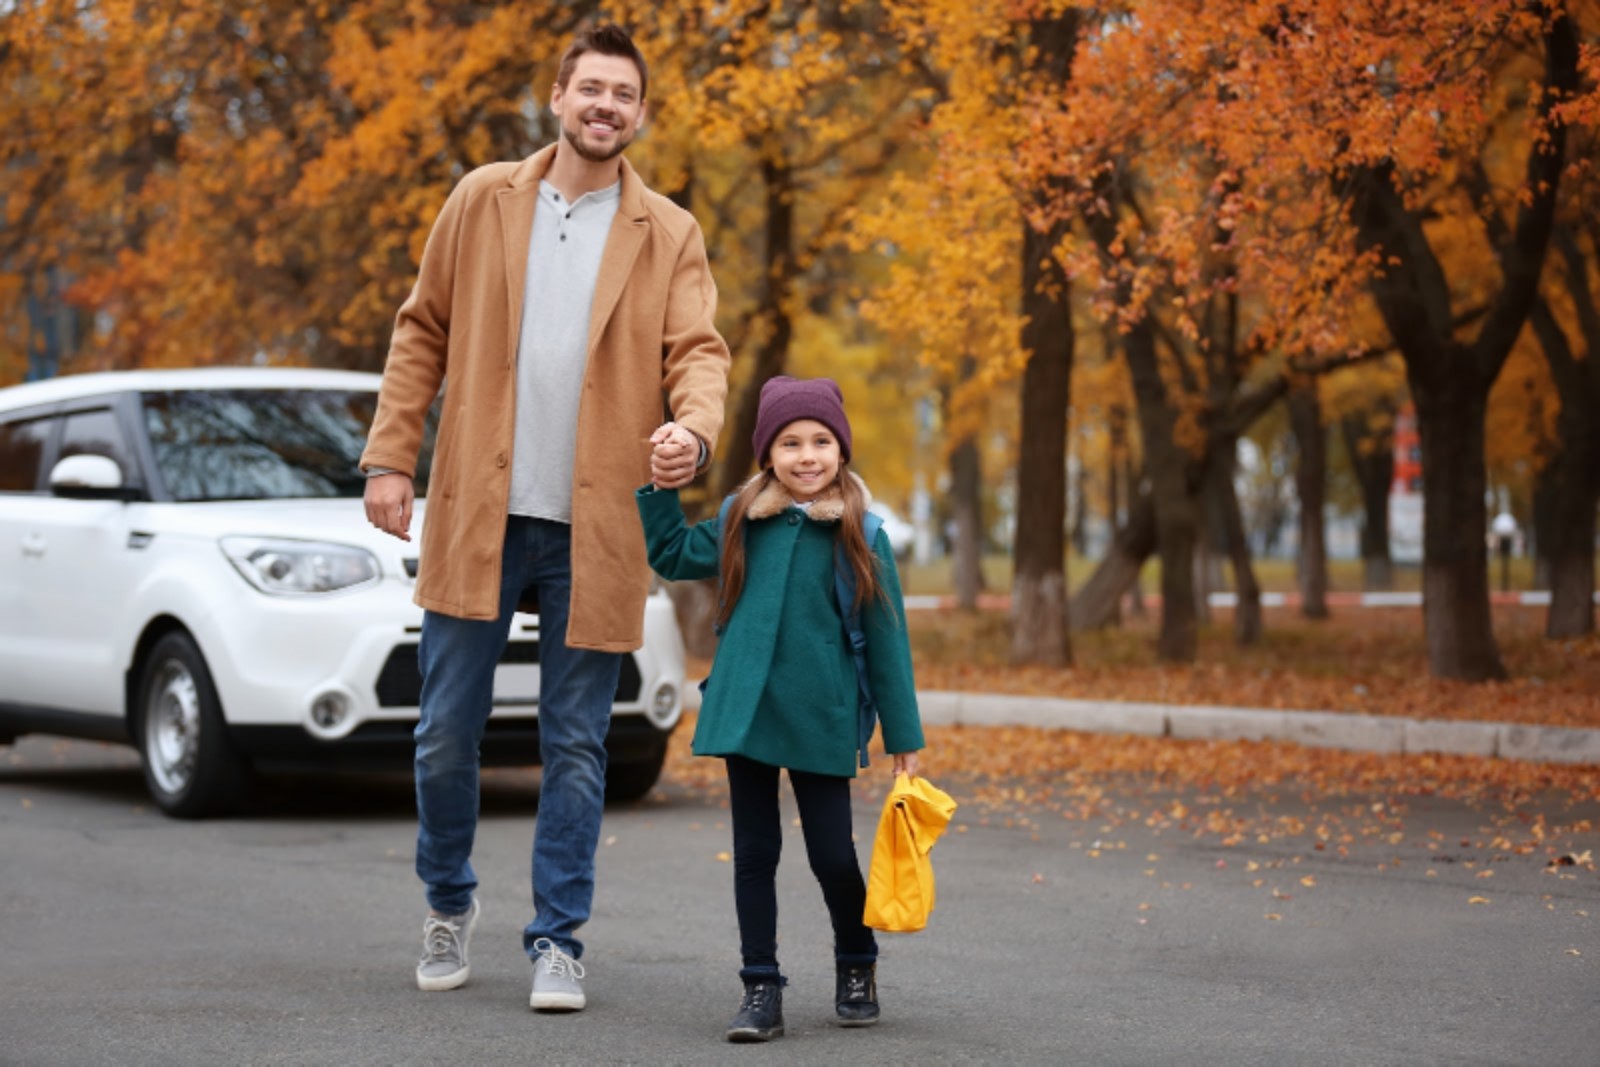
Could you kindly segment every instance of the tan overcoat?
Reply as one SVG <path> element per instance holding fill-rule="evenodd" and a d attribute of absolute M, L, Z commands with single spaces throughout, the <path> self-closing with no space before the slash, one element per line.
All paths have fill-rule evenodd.
<path fill-rule="evenodd" d="M 554 145 L 520 162 L 490 164 L 467 174 L 448 198 L 429 236 L 413 291 L 400 308 L 384 372 L 377 412 L 361 464 L 415 474 L 426 410 L 446 383 L 424 522 L 415 601 L 425 609 L 468 619 L 493 619 L 497 612 L 515 425 L 516 361 L 528 250 L 539 185 L 554 157 Z M 699 226 L 689 213 L 649 189 L 624 159 L 618 211 L 607 238 L 594 295 L 573 475 L 571 604 L 567 642 L 572 647 L 621 652 L 639 648 L 650 573 L 633 491 L 649 480 L 649 435 L 664 419 L 664 409 L 714 449 L 723 420 L 730 353 L 714 326 L 716 295 Z"/>

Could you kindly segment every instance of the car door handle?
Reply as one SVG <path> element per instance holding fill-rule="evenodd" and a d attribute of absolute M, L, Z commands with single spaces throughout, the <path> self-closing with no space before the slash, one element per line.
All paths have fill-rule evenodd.
<path fill-rule="evenodd" d="M 41 557 L 45 554 L 47 545 L 46 539 L 42 534 L 31 533 L 23 536 L 21 546 L 23 554 L 27 556 Z"/>

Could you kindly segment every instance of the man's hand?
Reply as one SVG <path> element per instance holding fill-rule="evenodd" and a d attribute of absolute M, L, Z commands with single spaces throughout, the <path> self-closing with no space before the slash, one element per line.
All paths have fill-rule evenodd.
<path fill-rule="evenodd" d="M 676 489 L 688 485 L 694 478 L 700 455 L 700 441 L 693 433 L 675 422 L 667 422 L 653 432 L 649 440 L 653 447 L 651 462 L 652 483 L 659 489 Z"/>
<path fill-rule="evenodd" d="M 918 751 L 893 754 L 893 773 L 897 775 L 904 774 L 911 778 L 917 778 L 920 768 Z"/>
<path fill-rule="evenodd" d="M 402 473 L 389 473 L 368 477 L 363 498 L 368 521 L 377 528 L 406 542 L 410 542 L 409 528 L 413 512 L 414 490 L 412 478 Z"/>

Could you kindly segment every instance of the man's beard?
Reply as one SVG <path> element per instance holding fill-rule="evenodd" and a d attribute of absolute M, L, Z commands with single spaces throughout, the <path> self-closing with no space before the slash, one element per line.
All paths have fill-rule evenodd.
<path fill-rule="evenodd" d="M 576 134 L 563 128 L 566 141 L 580 157 L 589 162 L 598 163 L 608 162 L 622 153 L 631 143 L 631 135 L 623 137 L 619 126 L 617 140 L 608 150 L 596 150 L 586 145 L 583 140 L 586 127 L 585 121 L 580 121 Z"/>

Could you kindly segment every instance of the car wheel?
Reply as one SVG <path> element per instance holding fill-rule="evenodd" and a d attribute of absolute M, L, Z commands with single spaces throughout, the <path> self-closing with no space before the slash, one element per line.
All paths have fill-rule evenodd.
<path fill-rule="evenodd" d="M 148 790 L 165 813 L 178 818 L 200 818 L 225 812 L 239 800 L 246 768 L 228 746 L 220 702 L 202 654 L 189 634 L 173 631 L 156 642 L 145 660 L 137 691 L 135 734 Z"/>
<path fill-rule="evenodd" d="M 606 776 L 605 795 L 607 801 L 630 802 L 639 800 L 649 793 L 658 780 L 665 761 L 666 749 L 664 745 L 659 751 L 645 758 L 623 762 L 612 761 L 608 763 Z"/>

